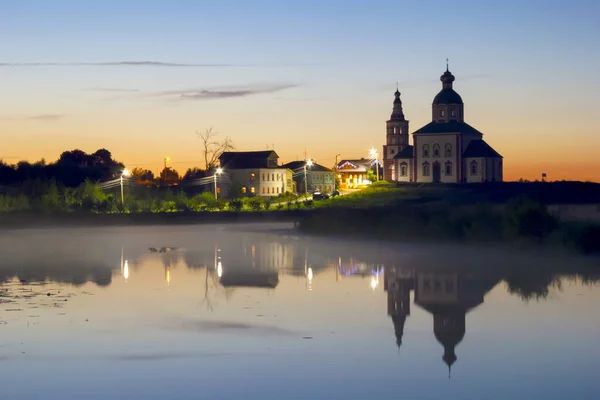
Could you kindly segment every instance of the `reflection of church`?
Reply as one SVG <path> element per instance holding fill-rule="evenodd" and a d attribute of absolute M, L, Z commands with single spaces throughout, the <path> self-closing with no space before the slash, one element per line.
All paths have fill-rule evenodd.
<path fill-rule="evenodd" d="M 388 314 L 393 321 L 397 345 L 401 346 L 406 317 L 410 315 L 410 291 L 414 289 L 414 303 L 433 315 L 433 329 L 435 337 L 444 348 L 443 360 L 450 368 L 457 359 L 454 348 L 463 340 L 466 329 L 466 313 L 484 302 L 484 295 L 496 285 L 500 279 L 489 279 L 485 276 L 450 270 L 433 271 L 426 269 L 421 270 L 392 267 L 386 267 L 384 275 L 384 288 L 388 296 Z"/>

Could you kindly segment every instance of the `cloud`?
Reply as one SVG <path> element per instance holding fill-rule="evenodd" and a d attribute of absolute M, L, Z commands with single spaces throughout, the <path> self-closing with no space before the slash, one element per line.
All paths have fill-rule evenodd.
<path fill-rule="evenodd" d="M 162 67 L 229 67 L 244 66 L 241 64 L 214 64 L 208 63 L 204 64 L 184 63 L 161 62 L 157 61 L 117 61 L 113 62 L 41 62 L 19 63 L 0 63 L 0 67 L 35 67 L 58 66 L 139 66 Z"/>
<path fill-rule="evenodd" d="M 27 120 L 36 121 L 56 121 L 61 119 L 64 118 L 64 115 L 58 114 L 40 114 L 38 115 L 32 115 L 24 117 L 23 119 Z"/>
<path fill-rule="evenodd" d="M 299 86 L 296 84 L 265 84 L 260 85 L 232 88 L 200 89 L 195 89 L 179 91 L 168 91 L 157 93 L 156 95 L 164 97 L 175 97 L 180 100 L 208 100 L 230 98 L 244 97 L 277 92 L 296 87 Z"/>
<path fill-rule="evenodd" d="M 140 92 L 140 90 L 136 89 L 116 88 L 110 88 L 94 87 L 96 88 L 91 88 L 85 89 L 85 91 L 102 92 Z"/>

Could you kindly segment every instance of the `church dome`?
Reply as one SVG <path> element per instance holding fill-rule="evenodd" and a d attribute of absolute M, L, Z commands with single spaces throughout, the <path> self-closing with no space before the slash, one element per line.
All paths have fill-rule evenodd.
<path fill-rule="evenodd" d="M 462 99 L 460 95 L 455 91 L 451 88 L 445 88 L 436 95 L 433 101 L 433 105 L 440 104 L 464 104 Z"/>
<path fill-rule="evenodd" d="M 434 105 L 439 104 L 464 104 L 462 99 L 460 95 L 451 87 L 455 79 L 454 75 L 447 69 L 444 73 L 440 78 L 443 88 L 435 97 L 433 103 Z"/>

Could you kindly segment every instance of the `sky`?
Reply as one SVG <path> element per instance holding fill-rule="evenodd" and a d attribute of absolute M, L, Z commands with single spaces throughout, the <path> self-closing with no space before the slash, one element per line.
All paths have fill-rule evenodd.
<path fill-rule="evenodd" d="M 465 121 L 484 133 L 484 139 L 503 155 L 505 180 L 539 179 L 544 171 L 550 180 L 560 179 L 600 181 L 600 136 L 597 127 L 597 94 L 600 90 L 598 45 L 600 1 L 510 0 L 491 2 L 475 0 L 437 1 L 363 0 L 289 0 L 210 0 L 108 0 L 92 2 L 69 0 L 0 0 L 0 159 L 12 163 L 21 159 L 53 161 L 65 150 L 78 148 L 89 153 L 104 147 L 129 168 L 148 168 L 158 173 L 166 156 L 180 173 L 193 166 L 202 166 L 201 144 L 195 133 L 212 127 L 221 137 L 230 136 L 238 150 L 276 149 L 282 163 L 310 158 L 323 165 L 334 166 L 336 153 L 347 159 L 366 157 L 372 146 L 380 150 L 385 140 L 385 122 L 390 116 L 397 81 L 411 132 L 431 121 L 431 102 L 441 87 L 440 79 L 447 57 L 456 80 L 454 87 L 465 102 Z"/>

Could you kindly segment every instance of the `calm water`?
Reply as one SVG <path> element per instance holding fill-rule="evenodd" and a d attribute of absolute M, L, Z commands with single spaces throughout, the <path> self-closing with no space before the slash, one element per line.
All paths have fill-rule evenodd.
<path fill-rule="evenodd" d="M 407 244 L 396 246 L 295 236 L 287 225 L 226 225 L 220 226 L 34 230 L 0 233 L 0 399 L 156 398 L 161 399 L 353 399 L 397 398 L 416 399 L 596 399 L 600 390 L 600 272 L 598 261 L 515 254 L 502 250 Z"/>

